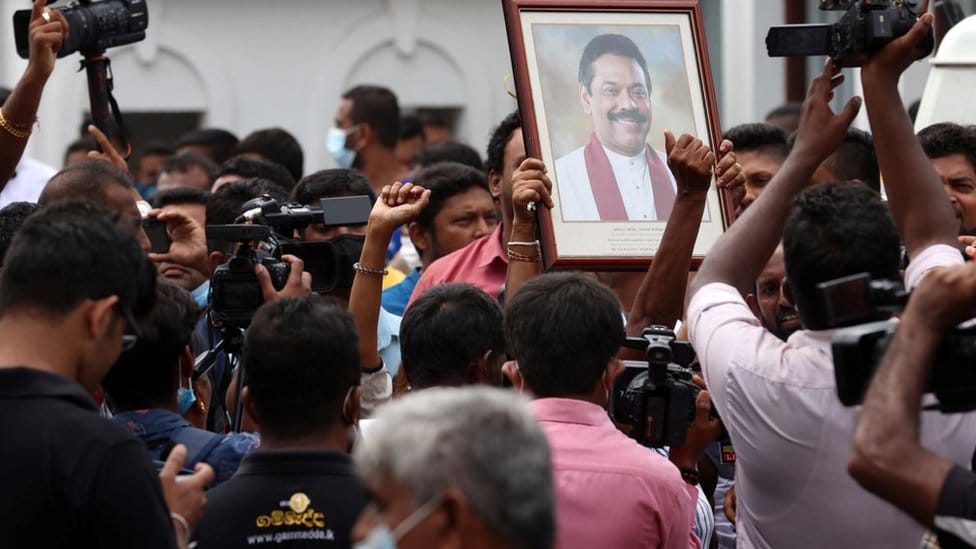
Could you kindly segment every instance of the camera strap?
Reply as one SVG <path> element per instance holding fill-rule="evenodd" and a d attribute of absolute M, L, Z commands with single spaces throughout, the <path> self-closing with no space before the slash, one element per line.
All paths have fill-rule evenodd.
<path fill-rule="evenodd" d="M 82 57 L 79 72 L 84 69 L 88 77 L 91 114 L 94 124 L 110 139 L 121 145 L 119 152 L 124 158 L 128 159 L 132 152 L 132 148 L 121 112 L 113 93 L 114 83 L 110 59 L 103 55 Z"/>

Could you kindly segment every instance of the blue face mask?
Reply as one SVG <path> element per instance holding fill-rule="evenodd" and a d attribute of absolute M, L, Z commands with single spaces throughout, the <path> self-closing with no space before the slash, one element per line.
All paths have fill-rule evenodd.
<path fill-rule="evenodd" d="M 197 399 L 192 387 L 180 387 L 178 390 L 178 398 L 179 414 L 184 417 Z"/>
<path fill-rule="evenodd" d="M 200 309 L 206 309 L 208 305 L 209 301 L 210 281 L 208 280 L 192 291 L 191 295 Z"/>
<path fill-rule="evenodd" d="M 346 130 L 334 127 L 329 130 L 326 141 L 326 147 L 329 153 L 339 168 L 347 169 L 351 168 L 357 154 L 355 150 L 351 150 L 346 147 L 347 138 L 350 132 L 355 130 L 358 126 Z"/>
<path fill-rule="evenodd" d="M 372 528 L 366 539 L 355 544 L 353 549 L 396 549 L 397 541 L 401 539 L 432 514 L 442 500 L 442 495 L 429 501 L 415 510 L 412 514 L 407 517 L 391 531 L 387 525 L 380 520 L 377 520 L 378 524 Z"/>

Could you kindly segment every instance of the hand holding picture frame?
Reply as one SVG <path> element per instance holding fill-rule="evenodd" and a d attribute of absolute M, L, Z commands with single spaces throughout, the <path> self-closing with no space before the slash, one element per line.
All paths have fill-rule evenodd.
<path fill-rule="evenodd" d="M 539 208 L 540 228 L 546 267 L 643 271 L 654 257 L 675 200 L 677 186 L 668 167 L 664 141 L 664 130 L 695 135 L 716 151 L 721 140 L 715 99 L 698 0 L 670 1 L 638 0 L 503 0 L 527 155 L 544 160 L 553 183 L 553 210 Z M 713 186 L 709 193 L 693 255 L 697 265 L 722 233 L 731 217 L 731 203 Z"/>

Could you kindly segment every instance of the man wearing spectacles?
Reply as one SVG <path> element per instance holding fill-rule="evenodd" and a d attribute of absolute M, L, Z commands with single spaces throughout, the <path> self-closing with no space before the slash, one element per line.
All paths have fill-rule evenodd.
<path fill-rule="evenodd" d="M 0 478 L 5 495 L 0 504 L 4 525 L 0 532 L 1 547 L 175 547 L 177 535 L 184 541 L 203 508 L 202 488 L 214 477 L 208 466 L 178 485 L 174 476 L 186 451 L 179 448 L 162 479 L 173 507 L 169 507 L 142 444 L 122 427 L 98 417 L 91 394 L 121 352 L 127 329 L 130 343 L 138 334 L 135 316 L 147 314 L 153 304 L 155 274 L 132 232 L 121 227 L 110 212 L 82 202 L 68 202 L 45 208 L 26 221 L 11 243 L 0 279 L 0 413 L 8 419 L 0 432 L 0 460 L 4 465 Z"/>

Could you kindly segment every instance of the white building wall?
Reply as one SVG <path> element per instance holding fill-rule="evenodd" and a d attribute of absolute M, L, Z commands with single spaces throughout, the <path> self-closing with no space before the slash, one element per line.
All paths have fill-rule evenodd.
<path fill-rule="evenodd" d="M 224 127 L 242 136 L 262 127 L 281 126 L 296 135 L 306 152 L 306 173 L 330 165 L 323 141 L 342 91 L 359 83 L 387 85 L 398 94 L 402 107 L 461 107 L 458 136 L 482 151 L 492 126 L 517 105 L 506 90 L 512 90 L 510 58 L 500 0 L 150 0 L 150 24 L 147 41 L 111 51 L 117 95 L 122 111 L 204 111 L 204 126 Z M 781 0 L 720 0 L 704 0 L 712 14 L 719 12 L 719 29 L 710 29 L 710 37 L 720 36 L 719 43 L 709 44 L 713 68 L 722 87 L 718 90 L 722 128 L 757 119 L 784 100 L 784 61 L 766 58 L 763 39 L 768 26 L 783 23 Z M 75 136 L 88 100 L 84 73 L 77 73 L 78 55 L 61 60 L 48 86 L 39 113 L 40 129 L 31 140 L 30 154 L 58 166 L 65 147 Z M 0 43 L 9 44 L 0 54 L 0 81 L 13 85 L 25 65 L 16 55 L 8 22 L 0 25 Z M 21 0 L 0 0 L 3 21 L 27 4 Z"/>
<path fill-rule="evenodd" d="M 295 134 L 306 152 L 306 172 L 329 165 L 323 140 L 342 91 L 360 83 L 387 85 L 398 94 L 402 107 L 461 107 L 459 137 L 482 149 L 492 126 L 516 105 L 506 92 L 505 78 L 511 71 L 503 19 L 498 2 L 479 0 L 150 0 L 150 26 L 146 42 L 110 51 L 116 82 L 116 95 L 123 111 L 203 111 L 205 126 L 226 127 L 241 136 L 261 127 L 280 126 Z M 47 162 L 59 166 L 64 148 L 75 136 L 88 100 L 84 75 L 77 73 L 77 55 L 61 60 L 45 92 L 39 113 L 40 129 L 32 139 L 30 153 Z M 9 46 L 0 53 L 0 80 L 13 84 L 26 65 Z M 0 0 L 0 7 L 6 15 L 25 6 L 19 0 Z M 13 36 L 8 26 L 0 25 L 0 42 L 13 45 Z"/>

